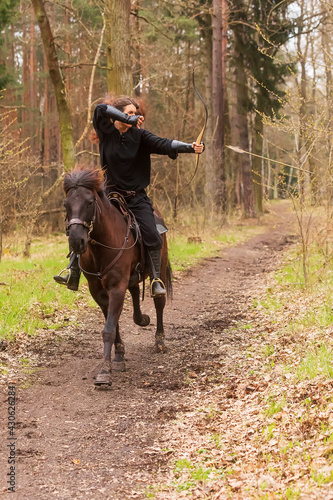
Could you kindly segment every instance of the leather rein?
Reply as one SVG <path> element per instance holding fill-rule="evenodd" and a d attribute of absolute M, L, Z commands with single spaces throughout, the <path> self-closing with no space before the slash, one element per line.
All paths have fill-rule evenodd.
<path fill-rule="evenodd" d="M 112 250 L 118 250 L 117 254 L 114 258 L 102 272 L 95 273 L 89 272 L 83 269 L 80 264 L 80 255 L 79 258 L 79 267 L 82 272 L 91 276 L 95 276 L 101 279 L 108 273 L 113 266 L 119 259 L 122 255 L 124 251 L 133 248 L 136 244 L 138 240 L 138 233 L 136 233 L 136 237 L 134 243 L 128 247 L 126 246 L 129 240 L 130 232 L 132 225 L 132 216 L 128 212 L 126 233 L 124 241 L 121 247 L 117 248 L 105 245 L 91 238 L 90 236 L 94 228 L 94 224 L 96 219 L 96 215 L 97 207 L 101 215 L 101 209 L 98 204 L 95 197 L 95 208 L 93 217 L 90 223 L 87 222 L 78 218 L 74 218 L 70 219 L 66 225 L 66 233 L 72 225 L 81 225 L 88 229 L 88 242 L 92 245 L 98 245 L 104 248 Z"/>

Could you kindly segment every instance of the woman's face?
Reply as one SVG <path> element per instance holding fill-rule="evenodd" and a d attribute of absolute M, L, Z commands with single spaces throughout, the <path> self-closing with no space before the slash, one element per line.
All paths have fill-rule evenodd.
<path fill-rule="evenodd" d="M 132 127 L 132 125 L 127 124 L 120 122 L 116 120 L 114 123 L 115 126 L 121 134 L 127 132 L 128 129 Z M 129 104 L 124 107 L 122 111 L 127 114 L 131 116 L 135 115 L 136 113 L 136 108 L 133 104 Z"/>
<path fill-rule="evenodd" d="M 131 115 L 135 115 L 136 111 L 136 107 L 132 104 L 128 104 L 130 105 L 125 106 L 123 110 L 123 112 L 127 114 L 133 116 Z"/>

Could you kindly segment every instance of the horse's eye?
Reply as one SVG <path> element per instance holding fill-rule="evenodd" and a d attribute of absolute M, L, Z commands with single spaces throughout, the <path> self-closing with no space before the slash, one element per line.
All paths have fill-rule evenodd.
<path fill-rule="evenodd" d="M 66 207 L 66 200 L 63 201 L 63 206 Z"/>
<path fill-rule="evenodd" d="M 93 205 L 93 201 L 89 201 L 88 203 L 88 207 L 91 207 Z"/>

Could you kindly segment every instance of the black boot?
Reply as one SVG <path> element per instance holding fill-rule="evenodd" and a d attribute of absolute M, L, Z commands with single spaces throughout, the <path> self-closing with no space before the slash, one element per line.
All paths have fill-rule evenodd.
<path fill-rule="evenodd" d="M 153 298 L 159 297 L 166 296 L 166 290 L 164 285 L 160 277 L 160 258 L 161 252 L 158 248 L 158 250 L 149 250 L 148 252 L 150 268 L 151 296 Z"/>
<path fill-rule="evenodd" d="M 78 290 L 81 271 L 80 272 L 78 257 L 76 254 L 72 253 L 70 255 L 70 261 L 68 267 L 64 270 L 58 275 L 54 276 L 53 279 L 59 284 L 67 285 L 67 288 L 74 291 Z M 68 274 L 62 275 L 67 269 L 69 270 Z"/>

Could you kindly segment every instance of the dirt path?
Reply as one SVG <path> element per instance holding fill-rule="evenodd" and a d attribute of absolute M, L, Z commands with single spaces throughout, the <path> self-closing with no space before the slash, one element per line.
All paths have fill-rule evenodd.
<path fill-rule="evenodd" d="M 257 289 L 265 285 L 267 275 L 276 265 L 278 254 L 294 240 L 290 236 L 289 217 L 283 204 L 276 213 L 274 224 L 268 224 L 264 233 L 239 246 L 225 250 L 219 257 L 207 260 L 182 279 L 175 282 L 173 303 L 168 306 L 165 317 L 168 350 L 167 354 L 156 354 L 153 350 L 155 320 L 150 299 L 146 299 L 143 308 L 144 312 L 151 313 L 152 325 L 142 330 L 131 321 L 131 309 L 128 302 L 121 319 L 121 328 L 126 347 L 127 369 L 126 373 L 114 373 L 112 389 L 108 391 L 94 390 L 92 380 L 102 348 L 101 334 L 102 318 L 99 312 L 90 310 L 84 331 L 79 330 L 69 342 L 48 342 L 40 351 L 40 363 L 46 367 L 33 376 L 34 383 L 25 389 L 16 388 L 17 439 L 16 444 L 17 459 L 16 494 L 8 495 L 4 470 L 8 470 L 6 445 L 1 447 L 1 497 L 29 500 L 40 499 L 117 499 L 145 498 L 145 486 L 161 481 L 169 469 L 169 425 L 178 413 L 189 411 L 192 394 L 188 380 L 201 374 L 226 373 L 237 355 L 250 340 L 246 333 L 234 335 L 227 328 L 242 319 Z M 6 387 L 4 389 L 1 410 L 1 422 L 7 423 Z M 1 444 L 8 443 L 8 431 L 5 425 L 1 425 Z"/>

